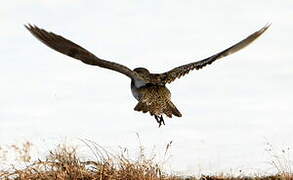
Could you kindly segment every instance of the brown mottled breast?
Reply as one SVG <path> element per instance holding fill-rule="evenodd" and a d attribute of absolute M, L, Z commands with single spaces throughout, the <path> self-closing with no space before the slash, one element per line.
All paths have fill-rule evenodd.
<path fill-rule="evenodd" d="M 141 94 L 143 99 L 143 101 L 151 101 L 164 102 L 170 100 L 171 96 L 171 94 L 169 90 L 164 86 L 150 85 L 148 85 L 144 87 L 138 89 L 139 94 Z"/>

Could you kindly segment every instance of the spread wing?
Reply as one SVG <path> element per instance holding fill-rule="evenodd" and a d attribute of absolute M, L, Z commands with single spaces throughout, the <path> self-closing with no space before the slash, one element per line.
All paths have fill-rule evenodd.
<path fill-rule="evenodd" d="M 258 31 L 248 36 L 248 37 L 234 45 L 225 50 L 205 59 L 195 62 L 177 67 L 167 72 L 160 74 L 154 74 L 154 75 L 157 80 L 160 79 L 162 85 L 163 84 L 170 83 L 173 81 L 177 78 L 179 78 L 184 75 L 195 69 L 198 70 L 212 63 L 218 59 L 222 58 L 236 52 L 245 47 L 251 43 L 267 30 L 269 28 L 270 24 L 265 26 Z"/>
<path fill-rule="evenodd" d="M 101 67 L 113 70 L 121 73 L 124 74 L 129 77 L 135 79 L 141 79 L 138 74 L 131 70 L 127 67 L 117 63 L 104 60 L 97 57 L 93 54 L 82 47 L 76 44 L 69 40 L 64 38 L 61 36 L 37 27 L 38 26 L 33 26 L 29 24 L 24 26 L 31 32 L 32 36 L 33 35 L 39 40 L 49 47 L 61 53 L 76 59 L 80 60 L 84 63 L 91 65 L 95 65 Z"/>

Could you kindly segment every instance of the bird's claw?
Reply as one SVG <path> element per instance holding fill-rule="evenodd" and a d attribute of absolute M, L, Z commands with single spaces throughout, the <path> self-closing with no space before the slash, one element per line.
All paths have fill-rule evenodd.
<path fill-rule="evenodd" d="M 158 124 L 159 124 L 159 129 L 163 123 L 164 126 L 165 124 L 162 114 L 161 116 L 156 116 L 155 114 L 155 118 Z"/>

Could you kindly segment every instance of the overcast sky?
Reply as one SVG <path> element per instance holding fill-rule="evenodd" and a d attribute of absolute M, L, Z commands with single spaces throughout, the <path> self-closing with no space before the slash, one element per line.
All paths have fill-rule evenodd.
<path fill-rule="evenodd" d="M 99 0 L 95 1 L 69 0 L 13 0 L 2 2 L 0 9 L 1 35 L 0 51 L 1 55 L 0 78 L 1 85 L 0 104 L 0 136 L 1 144 L 17 143 L 27 140 L 48 148 L 53 144 L 61 143 L 60 139 L 90 139 L 106 147 L 124 146 L 137 149 L 138 142 L 135 132 L 139 133 L 143 144 L 151 150 L 154 145 L 160 151 L 169 141 L 173 141 L 171 152 L 170 168 L 177 171 L 192 172 L 218 172 L 242 169 L 246 171 L 267 171 L 270 167 L 265 150 L 265 143 L 269 142 L 276 147 L 293 147 L 293 111 L 293 71 L 292 34 L 293 0 L 247 0 L 243 1 L 227 0 L 218 1 L 206 0 L 143 0 L 139 1 L 129 0 Z M 271 27 L 250 46 L 199 71 L 195 71 L 169 85 L 174 103 L 184 116 L 180 118 L 166 119 L 166 126 L 159 129 L 153 117 L 133 110 L 137 102 L 132 96 L 130 89 L 130 79 L 116 72 L 86 65 L 49 49 L 33 37 L 24 27 L 27 22 L 63 36 L 83 46 L 101 58 L 117 62 L 132 68 L 144 66 L 154 73 L 167 71 L 176 66 L 205 58 L 230 46 L 259 29 L 267 23 L 272 23 Z"/>

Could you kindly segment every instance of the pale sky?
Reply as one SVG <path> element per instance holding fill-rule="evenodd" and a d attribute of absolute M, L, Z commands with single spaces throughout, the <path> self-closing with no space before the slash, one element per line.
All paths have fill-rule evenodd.
<path fill-rule="evenodd" d="M 154 145 L 161 150 L 169 141 L 173 141 L 171 152 L 170 168 L 176 171 L 191 172 L 227 172 L 231 169 L 266 171 L 271 167 L 267 162 L 269 158 L 264 149 L 267 141 L 279 148 L 293 146 L 293 116 L 292 112 L 293 102 L 293 71 L 292 34 L 293 0 L 248 0 L 244 1 L 226 0 L 219 1 L 205 0 L 143 0 L 139 1 L 129 0 L 122 1 L 114 0 L 83 1 L 79 0 L 14 0 L 3 3 L 0 8 L 1 36 L 0 50 L 1 54 L 0 79 L 1 84 L 0 105 L 0 136 L 1 144 L 15 143 L 27 140 L 47 147 L 60 143 L 60 139 L 90 139 L 103 146 L 112 147 L 124 146 L 135 149 L 139 145 L 135 133 L 139 133 L 143 144 L 151 150 Z M 183 115 L 181 118 L 165 119 L 166 125 L 159 129 L 153 117 L 133 110 L 137 102 L 132 96 L 130 89 L 130 79 L 121 74 L 97 67 L 90 66 L 51 50 L 33 37 L 24 27 L 27 22 L 63 36 L 81 45 L 101 58 L 118 62 L 131 68 L 146 67 L 152 72 L 164 72 L 179 65 L 203 59 L 232 45 L 259 29 L 267 23 L 272 23 L 271 27 L 251 45 L 235 54 L 224 58 L 201 70 L 192 72 L 168 86 L 174 103 Z"/>

